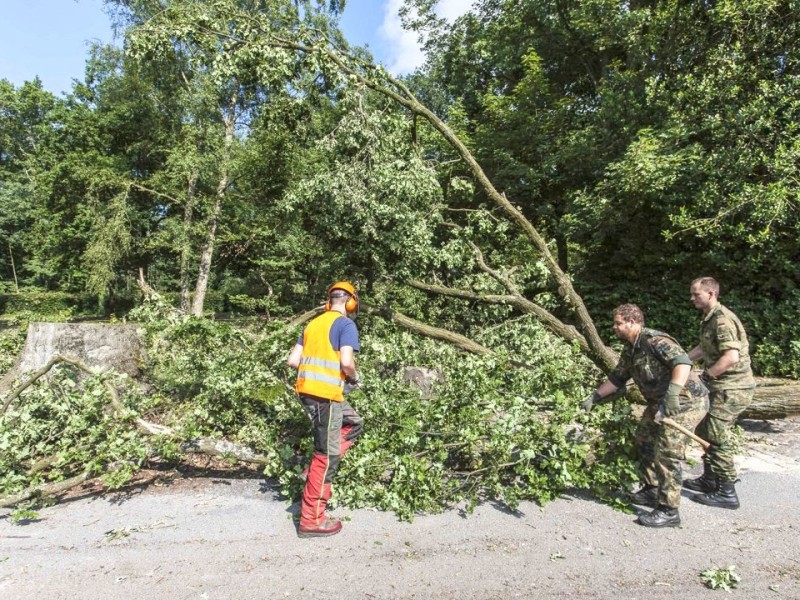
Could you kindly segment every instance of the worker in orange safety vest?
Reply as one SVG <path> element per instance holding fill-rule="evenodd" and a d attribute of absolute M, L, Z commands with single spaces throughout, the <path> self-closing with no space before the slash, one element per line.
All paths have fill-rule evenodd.
<path fill-rule="evenodd" d="M 355 354 L 360 349 L 358 331 L 354 321 L 347 317 L 348 313 L 358 313 L 358 293 L 352 284 L 343 281 L 333 284 L 328 290 L 325 311 L 309 323 L 288 357 L 287 365 L 298 370 L 295 389 L 312 422 L 314 441 L 314 453 L 306 474 L 306 481 L 302 497 L 298 535 L 302 538 L 334 535 L 342 529 L 341 521 L 327 517 L 325 511 L 332 492 L 332 480 L 342 457 L 353 444 L 362 431 L 363 419 L 344 398 L 345 393 L 359 386 L 359 376 L 356 370 Z"/>

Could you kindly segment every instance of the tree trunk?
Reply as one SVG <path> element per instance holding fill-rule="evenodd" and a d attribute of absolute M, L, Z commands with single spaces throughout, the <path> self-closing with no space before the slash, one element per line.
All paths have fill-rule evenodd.
<path fill-rule="evenodd" d="M 8 247 L 11 265 L 14 282 L 15 290 L 16 293 L 19 293 L 19 289 L 17 276 L 13 254 L 11 244 L 9 240 Z"/>
<path fill-rule="evenodd" d="M 180 283 L 181 287 L 180 306 L 182 312 L 188 313 L 190 309 L 190 299 L 189 262 L 191 251 L 191 229 L 193 218 L 193 211 L 197 184 L 199 176 L 197 172 L 192 172 L 187 179 L 187 198 L 184 211 L 183 226 L 183 235 L 180 262 Z"/>
<path fill-rule="evenodd" d="M 741 418 L 752 419 L 761 419 L 765 420 L 785 418 L 794 415 L 800 414 L 800 381 L 770 378 L 757 378 L 757 385 L 753 402 L 742 414 Z"/>
<path fill-rule="evenodd" d="M 191 311 L 192 315 L 199 316 L 203 315 L 205 297 L 207 292 L 216 235 L 216 231 L 221 210 L 222 200 L 222 196 L 216 196 L 213 208 L 206 239 L 201 252 L 199 269 Z"/>
<path fill-rule="evenodd" d="M 25 344 L 16 364 L 0 381 L 0 395 L 10 390 L 16 378 L 28 372 L 43 368 L 55 355 L 68 355 L 76 357 L 93 368 L 105 370 L 110 368 L 135 378 L 139 373 L 139 367 L 146 359 L 146 349 L 138 331 L 138 326 L 129 324 L 47 323 L 29 323 Z"/>
<path fill-rule="evenodd" d="M 236 94 L 232 94 L 228 108 L 223 110 L 225 126 L 225 143 L 223 153 L 220 179 L 217 186 L 214 204 L 210 218 L 206 240 L 201 251 L 199 270 L 195 290 L 195 294 L 192 305 L 191 314 L 197 316 L 202 316 L 205 298 L 207 291 L 216 237 L 216 233 L 223 201 L 229 182 L 229 173 L 232 147 L 235 129 L 236 107 Z"/>

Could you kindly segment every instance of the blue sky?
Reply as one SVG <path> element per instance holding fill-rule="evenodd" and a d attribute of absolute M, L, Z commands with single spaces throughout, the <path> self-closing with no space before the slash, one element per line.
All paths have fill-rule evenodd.
<path fill-rule="evenodd" d="M 2 8 L 0 19 L 0 79 L 6 79 L 18 86 L 38 75 L 46 89 L 57 94 L 71 90 L 73 79 L 82 79 L 89 44 L 94 41 L 106 43 L 114 41 L 109 18 L 104 12 L 102 0 L 1 0 Z M 347 0 L 347 6 L 342 19 L 342 27 L 351 44 L 368 45 L 375 58 L 396 73 L 408 72 L 421 63 L 422 57 L 413 35 L 403 31 L 400 26 L 397 11 L 403 0 Z M 472 0 L 439 0 L 437 11 L 443 16 L 452 19 L 467 11 Z"/>

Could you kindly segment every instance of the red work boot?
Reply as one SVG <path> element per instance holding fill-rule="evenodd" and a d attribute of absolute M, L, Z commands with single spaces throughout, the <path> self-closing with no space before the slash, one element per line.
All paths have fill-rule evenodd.
<path fill-rule="evenodd" d="M 321 537 L 334 535 L 341 531 L 342 527 L 342 522 L 334 519 L 326 518 L 323 522 L 315 526 L 308 526 L 300 525 L 298 531 L 298 537 L 302 538 Z"/>

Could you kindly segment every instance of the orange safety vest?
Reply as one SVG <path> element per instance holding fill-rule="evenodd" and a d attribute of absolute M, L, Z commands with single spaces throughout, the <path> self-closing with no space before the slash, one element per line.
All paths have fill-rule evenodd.
<path fill-rule="evenodd" d="M 330 331 L 333 324 L 338 318 L 344 318 L 338 311 L 327 311 L 310 322 L 303 333 L 303 351 L 298 370 L 298 374 L 295 387 L 296 392 L 336 401 L 343 401 L 344 374 L 341 369 L 340 354 L 330 343 Z"/>

